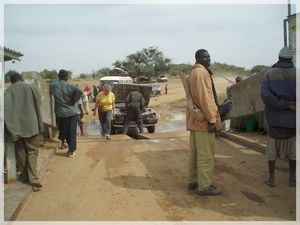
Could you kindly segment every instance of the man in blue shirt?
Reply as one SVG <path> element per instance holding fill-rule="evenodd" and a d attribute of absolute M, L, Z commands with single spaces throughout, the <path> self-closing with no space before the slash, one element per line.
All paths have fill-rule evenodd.
<path fill-rule="evenodd" d="M 280 50 L 278 62 L 265 72 L 264 78 L 261 84 L 260 94 L 265 105 L 265 112 L 269 127 L 266 153 L 269 169 L 269 177 L 265 184 L 271 187 L 275 187 L 275 175 L 274 177 L 276 158 L 285 158 L 289 160 L 290 175 L 289 180 L 289 186 L 296 187 L 296 70 L 292 62 L 293 55 L 291 48 L 285 47 Z"/>

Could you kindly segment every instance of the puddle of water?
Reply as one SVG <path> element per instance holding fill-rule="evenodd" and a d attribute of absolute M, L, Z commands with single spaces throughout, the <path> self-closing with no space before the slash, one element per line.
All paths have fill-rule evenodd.
<path fill-rule="evenodd" d="M 84 133 L 88 135 L 100 135 L 101 133 L 101 129 L 99 121 L 95 120 L 93 121 L 89 121 L 85 123 L 84 124 Z"/>
<path fill-rule="evenodd" d="M 160 121 L 160 119 L 156 125 L 156 131 L 175 131 L 184 130 L 186 129 L 186 125 L 185 114 L 176 114 L 175 116 L 168 121 Z"/>
<path fill-rule="evenodd" d="M 185 130 L 186 129 L 185 118 L 185 114 L 175 114 L 177 115 L 172 115 L 173 117 L 168 121 L 166 121 L 158 120 L 158 122 L 155 129 L 156 131 L 161 132 Z M 100 135 L 101 128 L 100 124 L 98 120 L 93 120 L 95 121 L 88 121 L 85 123 L 84 124 L 84 133 L 87 135 Z M 147 129 L 144 129 L 145 132 L 147 132 Z"/>

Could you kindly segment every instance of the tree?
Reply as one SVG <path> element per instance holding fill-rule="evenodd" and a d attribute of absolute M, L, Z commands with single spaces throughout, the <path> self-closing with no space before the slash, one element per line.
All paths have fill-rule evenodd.
<path fill-rule="evenodd" d="M 106 67 L 104 68 L 102 68 L 96 71 L 95 76 L 95 77 L 100 78 L 104 76 L 109 76 L 110 70 L 110 68 Z"/>
<path fill-rule="evenodd" d="M 259 72 L 268 68 L 269 68 L 269 66 L 261 65 L 257 65 L 253 67 L 252 67 L 250 71 L 252 74 L 259 73 Z"/>
<path fill-rule="evenodd" d="M 146 48 L 145 48 L 132 54 L 128 55 L 124 61 L 117 60 L 114 64 L 113 62 L 113 66 L 118 67 L 128 72 L 130 76 L 134 77 L 138 76 L 143 75 L 150 77 L 156 76 L 169 70 L 170 62 L 171 64 L 171 59 L 167 58 L 165 58 L 162 52 L 158 50 L 158 47 L 152 47 L 154 46 Z"/>
<path fill-rule="evenodd" d="M 44 69 L 44 70 L 40 72 L 41 77 L 43 77 L 45 79 L 54 79 L 58 77 L 58 72 L 55 70 L 50 70 Z"/>

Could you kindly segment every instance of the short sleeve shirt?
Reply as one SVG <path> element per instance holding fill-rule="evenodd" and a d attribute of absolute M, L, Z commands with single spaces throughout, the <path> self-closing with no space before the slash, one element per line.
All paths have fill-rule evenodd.
<path fill-rule="evenodd" d="M 97 102 L 99 106 L 103 107 L 103 111 L 107 111 L 112 110 L 112 105 L 113 105 L 115 101 L 115 97 L 113 93 L 111 92 L 109 92 L 106 96 L 105 93 L 103 91 L 99 93 L 98 94 L 96 98 L 96 102 Z"/>

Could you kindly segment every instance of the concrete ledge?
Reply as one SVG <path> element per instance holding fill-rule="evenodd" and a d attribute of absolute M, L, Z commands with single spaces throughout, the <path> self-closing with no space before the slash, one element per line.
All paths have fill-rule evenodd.
<path fill-rule="evenodd" d="M 239 144 L 253 149 L 254 150 L 260 153 L 264 154 L 266 150 L 266 145 L 258 143 L 257 141 L 249 138 L 241 137 L 240 135 L 226 132 L 227 131 L 221 131 L 220 133 L 220 137 L 222 137 Z"/>
<path fill-rule="evenodd" d="M 12 183 L 4 185 L 4 221 L 12 221 L 16 220 L 17 217 L 21 211 L 26 202 L 30 197 L 33 192 L 31 186 L 18 181 Z M 48 148 L 41 148 L 38 159 L 38 168 L 37 168 L 40 179 L 43 177 L 46 171 L 49 164 L 50 160 L 54 155 L 56 151 L 56 147 L 52 146 L 54 147 Z M 57 145 L 55 142 L 53 145 Z"/>

